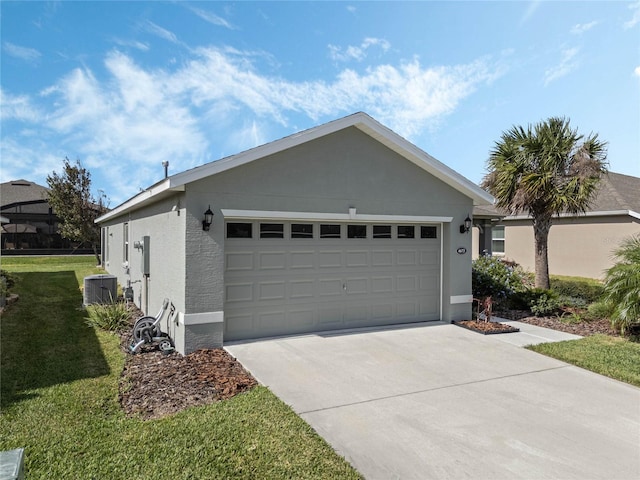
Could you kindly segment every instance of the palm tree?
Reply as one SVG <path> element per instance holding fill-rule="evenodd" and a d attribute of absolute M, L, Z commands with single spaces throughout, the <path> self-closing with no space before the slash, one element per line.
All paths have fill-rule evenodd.
<path fill-rule="evenodd" d="M 525 129 L 516 125 L 503 134 L 491 152 L 487 163 L 488 173 L 483 180 L 482 187 L 488 190 L 496 199 L 496 206 L 509 214 L 528 213 L 533 220 L 535 252 L 535 287 L 549 289 L 548 256 L 548 237 L 554 216 L 564 213 L 576 214 L 583 213 L 588 209 L 596 191 L 601 176 L 607 172 L 606 159 L 606 143 L 598 140 L 597 134 L 591 134 L 585 138 L 570 127 L 568 119 L 553 117 Z"/>
<path fill-rule="evenodd" d="M 627 333 L 640 323 L 640 235 L 626 238 L 614 253 L 619 260 L 616 264 L 607 270 L 605 278 L 604 293 L 604 301 L 612 307 L 611 323 L 613 327 L 617 329 L 623 334 Z"/>

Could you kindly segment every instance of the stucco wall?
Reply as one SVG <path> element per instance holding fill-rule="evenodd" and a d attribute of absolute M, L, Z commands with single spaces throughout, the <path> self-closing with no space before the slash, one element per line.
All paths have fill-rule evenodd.
<path fill-rule="evenodd" d="M 555 219 L 550 231 L 548 253 L 550 274 L 577 276 L 592 278 L 603 278 L 605 270 L 614 264 L 613 252 L 625 237 L 640 234 L 640 221 L 629 216 L 591 217 L 587 217 Z M 505 257 L 517 262 L 529 271 L 535 271 L 533 230 L 529 220 L 505 221 Z"/>
<path fill-rule="evenodd" d="M 472 211 L 472 201 L 468 198 L 355 128 L 350 128 L 254 162 L 187 185 L 186 239 L 186 256 L 187 266 L 185 306 L 187 313 L 224 311 L 224 220 L 221 209 L 338 213 L 348 213 L 350 207 L 356 208 L 359 214 L 386 215 L 454 216 L 452 224 L 444 224 L 442 230 L 443 252 L 443 320 L 467 319 L 472 309 L 469 303 L 449 303 L 450 296 L 460 297 L 471 294 L 471 234 L 459 234 L 459 226 Z M 202 231 L 201 222 L 203 213 L 210 205 L 215 214 L 214 223 L 209 232 Z M 466 247 L 467 254 L 455 254 L 457 247 Z"/>
<path fill-rule="evenodd" d="M 185 245 L 184 228 L 186 216 L 184 193 L 177 193 L 152 205 L 110 221 L 104 224 L 102 228 L 108 228 L 107 262 L 105 267 L 108 272 L 117 276 L 119 284 L 124 288 L 130 280 L 134 295 L 134 302 L 149 315 L 155 315 L 159 309 L 165 296 L 169 298 L 178 311 L 184 311 L 185 271 Z M 134 248 L 134 242 L 142 240 L 144 236 L 149 236 L 150 274 L 146 278 L 142 272 L 143 250 Z M 128 268 L 124 267 L 124 222 L 129 224 L 129 257 Z M 169 326 L 165 324 L 163 330 L 167 330 Z"/>

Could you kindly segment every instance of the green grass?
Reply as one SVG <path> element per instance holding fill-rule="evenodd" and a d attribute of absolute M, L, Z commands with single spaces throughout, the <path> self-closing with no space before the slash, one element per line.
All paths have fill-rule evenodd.
<path fill-rule="evenodd" d="M 117 336 L 86 326 L 80 287 L 83 277 L 95 273 L 94 257 L 5 258 L 1 267 L 18 275 L 18 281 L 14 289 L 21 299 L 2 315 L 1 353 L 0 450 L 25 447 L 26 474 L 29 479 L 203 479 L 254 478 L 360 478 L 357 472 L 301 419 L 266 388 L 259 387 L 229 400 L 206 406 L 192 408 L 160 420 L 145 421 L 125 417 L 118 405 L 118 384 L 124 361 Z"/>
<path fill-rule="evenodd" d="M 543 344 L 526 347 L 531 350 L 624 382 L 640 387 L 640 343 L 635 343 L 623 338 L 598 334 L 580 339 L 561 342 Z"/>

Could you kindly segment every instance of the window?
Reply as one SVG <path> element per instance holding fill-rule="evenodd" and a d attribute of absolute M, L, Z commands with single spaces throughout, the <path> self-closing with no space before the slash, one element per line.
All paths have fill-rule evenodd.
<path fill-rule="evenodd" d="M 266 223 L 260 223 L 260 238 L 284 238 L 284 224 Z"/>
<path fill-rule="evenodd" d="M 341 238 L 341 226 L 338 224 L 320 224 L 320 238 Z"/>
<path fill-rule="evenodd" d="M 437 238 L 437 227 L 435 226 L 421 226 L 421 238 L 425 239 L 433 239 Z"/>
<path fill-rule="evenodd" d="M 109 227 L 103 227 L 102 230 L 102 248 L 103 262 L 106 266 L 107 265 L 109 261 L 109 245 L 110 241 L 109 234 Z"/>
<path fill-rule="evenodd" d="M 388 238 L 386 239 L 391 238 L 391 226 L 389 225 L 373 225 L 373 239 Z"/>
<path fill-rule="evenodd" d="M 348 230 L 347 234 L 348 238 L 353 239 L 367 239 L 367 230 L 366 225 L 355 224 L 357 225 L 348 225 Z"/>
<path fill-rule="evenodd" d="M 401 226 L 401 225 L 397 227 L 397 238 L 401 239 L 402 238 L 407 239 L 412 238 L 410 239 L 415 238 L 415 227 L 413 226 Z"/>
<path fill-rule="evenodd" d="M 291 224 L 291 238 L 313 238 L 313 224 Z"/>
<path fill-rule="evenodd" d="M 227 238 L 252 238 L 252 223 L 227 223 Z"/>
<path fill-rule="evenodd" d="M 505 254 L 505 226 L 494 226 L 491 230 L 492 244 L 491 248 L 493 254 Z"/>
<path fill-rule="evenodd" d="M 128 262 L 129 258 L 129 224 L 124 222 L 123 227 L 123 260 L 124 262 Z"/>

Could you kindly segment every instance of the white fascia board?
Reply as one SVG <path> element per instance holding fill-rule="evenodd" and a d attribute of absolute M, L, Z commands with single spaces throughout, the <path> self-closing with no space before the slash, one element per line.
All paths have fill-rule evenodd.
<path fill-rule="evenodd" d="M 372 222 L 405 223 L 451 223 L 454 217 L 429 216 L 387 215 L 379 215 L 348 213 L 343 214 L 339 213 L 307 212 L 275 211 L 245 210 L 223 209 L 221 211 L 226 220 L 271 220 L 316 221 L 361 222 L 365 223 Z"/>
<path fill-rule="evenodd" d="M 179 190 L 182 188 L 173 188 L 171 177 L 162 181 L 143 191 L 121 204 L 95 220 L 95 223 L 100 223 L 116 217 L 128 211 L 153 201 L 155 197 L 164 192 L 171 190 Z"/>
<path fill-rule="evenodd" d="M 615 211 L 592 211 L 581 214 L 575 214 L 565 213 L 557 215 L 552 218 L 570 218 L 593 217 L 620 216 L 629 216 L 640 219 L 640 213 L 629 210 L 617 210 Z M 529 215 L 514 215 L 510 216 L 506 216 L 502 219 L 505 221 L 514 220 L 530 220 L 533 218 Z"/>

